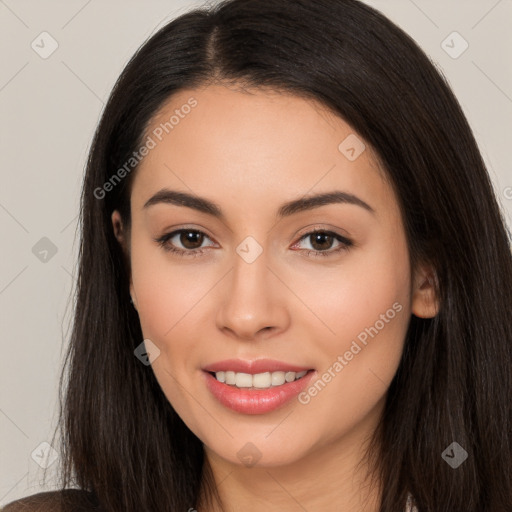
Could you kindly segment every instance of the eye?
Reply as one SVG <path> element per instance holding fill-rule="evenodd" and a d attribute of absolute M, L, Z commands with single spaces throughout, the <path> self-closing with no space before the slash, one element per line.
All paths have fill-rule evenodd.
<path fill-rule="evenodd" d="M 321 257 L 331 256 L 342 251 L 346 251 L 354 245 L 352 241 L 345 237 L 336 233 L 329 231 L 318 229 L 307 233 L 300 238 L 299 243 L 303 240 L 310 240 L 312 249 L 305 249 L 308 256 L 314 256 L 312 257 L 323 256 Z M 338 243 L 334 250 L 330 250 L 334 242 Z M 297 247 L 296 243 L 293 247 Z"/>
<path fill-rule="evenodd" d="M 192 257 L 199 256 L 205 252 L 203 248 L 213 246 L 211 245 L 201 247 L 205 240 L 210 238 L 203 232 L 198 230 L 183 228 L 164 235 L 160 238 L 154 239 L 165 251 L 184 257 Z M 307 255 L 312 257 L 323 256 L 331 256 L 342 251 L 346 251 L 354 245 L 352 241 L 343 236 L 331 231 L 316 229 L 303 235 L 293 247 L 296 248 L 302 240 L 309 241 L 312 249 L 304 249 Z M 331 250 L 334 243 L 338 244 L 333 250 Z M 176 245 L 181 243 L 181 247 Z"/>
<path fill-rule="evenodd" d="M 182 256 L 197 256 L 203 253 L 204 249 L 201 246 L 205 238 L 209 238 L 204 232 L 197 230 L 183 228 L 185 229 L 176 230 L 161 237 L 154 240 L 156 242 L 166 251 Z M 181 244 L 183 248 L 175 246 L 177 243 Z"/>

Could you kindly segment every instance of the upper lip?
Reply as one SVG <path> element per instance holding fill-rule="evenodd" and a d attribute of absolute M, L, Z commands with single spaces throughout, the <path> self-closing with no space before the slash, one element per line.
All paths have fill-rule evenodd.
<path fill-rule="evenodd" d="M 203 367 L 203 370 L 209 372 L 230 371 L 253 374 L 263 373 L 267 372 L 284 371 L 299 372 L 309 370 L 312 368 L 293 364 L 276 360 L 268 359 L 245 360 L 239 359 L 229 359 L 216 362 Z"/>

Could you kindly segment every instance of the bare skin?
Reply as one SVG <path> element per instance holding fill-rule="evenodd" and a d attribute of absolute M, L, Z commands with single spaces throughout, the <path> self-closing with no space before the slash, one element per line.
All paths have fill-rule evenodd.
<path fill-rule="evenodd" d="M 355 130 L 319 104 L 297 97 L 260 89 L 249 93 L 218 84 L 203 88 L 179 92 L 166 103 L 148 128 L 148 135 L 193 96 L 198 104 L 149 152 L 136 172 L 131 197 L 131 231 L 126 230 L 118 211 L 112 214 L 113 231 L 131 258 L 131 292 L 145 339 L 150 339 L 161 351 L 151 366 L 167 398 L 191 430 L 204 444 L 226 511 L 286 511 L 298 510 L 377 511 L 381 488 L 365 483 L 366 465 L 358 465 L 383 409 L 387 389 L 398 367 L 410 316 L 433 317 L 437 312 L 430 267 L 411 269 L 404 229 L 396 197 L 368 146 L 353 162 L 337 147 Z M 237 413 L 218 402 L 204 385 L 204 365 L 230 358 L 252 359 L 271 358 L 317 370 L 315 381 L 330 370 L 331 379 L 321 390 L 301 403 L 295 399 L 274 411 L 259 415 Z M 181 205 L 160 203 L 144 208 L 146 201 L 163 188 L 185 192 L 211 200 L 223 210 L 223 220 Z M 278 208 L 287 201 L 340 190 L 365 202 L 373 211 L 359 204 L 333 203 L 278 218 Z M 195 239 L 177 234 L 166 243 L 184 251 L 204 250 L 196 256 L 180 256 L 167 251 L 154 240 L 179 229 L 200 231 L 206 235 Z M 338 372 L 332 366 L 371 325 L 378 330 Z M 249 264 L 235 249 L 250 235 L 263 251 Z M 255 467 L 246 467 L 237 454 L 250 441 L 261 455 Z M 347 247 L 335 237 L 318 240 L 306 235 L 315 229 L 341 236 L 353 243 Z"/>

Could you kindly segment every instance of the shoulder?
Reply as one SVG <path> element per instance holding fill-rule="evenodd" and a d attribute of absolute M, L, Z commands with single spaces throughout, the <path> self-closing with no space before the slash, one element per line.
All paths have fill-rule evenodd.
<path fill-rule="evenodd" d="M 92 493 L 77 489 L 67 489 L 60 491 L 51 491 L 38 493 L 15 501 L 8 504 L 0 510 L 0 512 L 87 512 L 92 511 L 101 512 L 102 510 L 99 506 Z"/>

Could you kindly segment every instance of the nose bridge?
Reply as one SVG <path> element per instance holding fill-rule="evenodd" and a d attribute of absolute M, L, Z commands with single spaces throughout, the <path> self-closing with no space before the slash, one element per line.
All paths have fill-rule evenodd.
<path fill-rule="evenodd" d="M 259 331 L 272 329 L 279 330 L 285 327 L 287 320 L 286 308 L 278 289 L 278 281 L 269 267 L 270 263 L 267 250 L 253 237 L 247 236 L 236 248 L 236 252 L 233 256 L 233 268 L 224 286 L 224 292 L 219 307 L 217 322 L 220 329 L 229 330 L 239 338 L 252 339 L 256 337 Z"/>
<path fill-rule="evenodd" d="M 267 294 L 269 267 L 269 252 L 251 236 L 248 236 L 236 248 L 236 256 L 233 257 L 232 292 L 237 293 L 239 292 L 247 296 L 252 295 L 264 298 Z"/>

